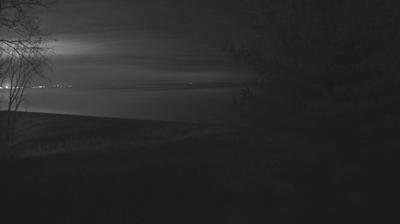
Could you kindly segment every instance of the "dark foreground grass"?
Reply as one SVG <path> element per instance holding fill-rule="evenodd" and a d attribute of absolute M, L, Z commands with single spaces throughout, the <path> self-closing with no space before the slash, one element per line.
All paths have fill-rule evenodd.
<path fill-rule="evenodd" d="M 369 161 L 368 156 L 361 157 L 336 154 L 331 144 L 322 144 L 304 137 L 299 130 L 283 134 L 276 130 L 268 134 L 258 134 L 242 128 L 154 121 L 142 121 L 26 113 L 20 113 L 14 146 L 2 153 L 0 160 L 1 204 L 5 206 L 0 217 L 6 223 L 210 223 L 359 223 L 369 219 L 367 211 L 371 202 L 370 191 Z"/>

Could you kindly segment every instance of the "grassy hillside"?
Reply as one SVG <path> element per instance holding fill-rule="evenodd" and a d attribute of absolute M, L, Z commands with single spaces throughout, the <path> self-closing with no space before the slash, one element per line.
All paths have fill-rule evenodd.
<path fill-rule="evenodd" d="M 15 223 L 27 222 L 64 223 L 229 223 L 353 223 L 360 220 L 369 203 L 368 189 L 360 188 L 366 179 L 364 162 L 332 157 L 332 147 L 303 136 L 301 130 L 285 131 L 276 130 L 260 133 L 241 127 L 224 127 L 213 125 L 87 117 L 31 113 L 19 113 L 15 142 L 9 150 L 2 149 L 0 161 L 1 192 L 5 193 L 1 201 L 8 207 L 1 219 L 11 218 Z"/>
<path fill-rule="evenodd" d="M 198 136 L 204 136 L 229 133 L 234 130 L 218 126 L 172 122 L 148 121 L 110 118 L 90 117 L 52 114 L 28 113 L 19 113 L 15 131 L 15 139 L 12 144 L 11 149 L 6 153 L 18 156 L 43 156 L 53 154 L 59 155 L 66 153 L 96 153 L 113 150 L 119 152 L 126 150 L 133 151 L 142 148 L 156 148 L 169 143 Z M 0 113 L 0 118 L 6 115 Z"/>

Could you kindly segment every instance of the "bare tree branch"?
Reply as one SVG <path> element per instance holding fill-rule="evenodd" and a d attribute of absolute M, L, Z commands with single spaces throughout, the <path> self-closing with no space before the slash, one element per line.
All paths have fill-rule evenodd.
<path fill-rule="evenodd" d="M 0 0 L 0 84 L 8 83 L 7 96 L 8 100 L 7 107 L 9 113 L 6 124 L 7 135 L 6 140 L 11 143 L 16 116 L 12 113 L 17 111 L 25 98 L 25 89 L 36 80 L 44 77 L 43 72 L 47 65 L 47 59 L 46 55 L 49 49 L 45 45 L 46 37 L 41 31 L 34 13 L 40 9 L 47 8 L 52 1 L 47 0 Z"/>

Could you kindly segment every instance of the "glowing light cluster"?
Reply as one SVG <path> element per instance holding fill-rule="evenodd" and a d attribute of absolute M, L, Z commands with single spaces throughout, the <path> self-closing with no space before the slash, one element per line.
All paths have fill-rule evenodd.
<path fill-rule="evenodd" d="M 11 87 L 12 86 L 6 85 L 4 86 L 0 86 L 0 89 L 11 89 Z M 12 87 L 14 89 L 21 89 L 25 87 L 23 87 L 15 86 L 17 87 Z"/>
<path fill-rule="evenodd" d="M 0 86 L 0 89 L 10 89 L 11 88 L 10 85 L 6 84 L 2 86 Z"/>
<path fill-rule="evenodd" d="M 46 86 L 40 85 L 38 86 L 33 86 L 30 88 L 38 89 L 42 89 L 46 88 Z"/>

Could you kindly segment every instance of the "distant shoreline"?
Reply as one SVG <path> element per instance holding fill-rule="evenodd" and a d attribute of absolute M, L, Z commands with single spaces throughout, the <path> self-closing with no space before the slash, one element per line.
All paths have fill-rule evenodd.
<path fill-rule="evenodd" d="M 27 87 L 27 89 L 34 90 L 59 89 L 66 89 L 73 90 L 77 89 L 82 90 L 82 89 L 95 90 L 123 90 L 146 91 L 157 91 L 180 90 L 187 90 L 210 89 L 242 88 L 249 87 L 255 87 L 257 83 L 255 82 L 245 82 L 241 83 L 173 83 L 151 84 L 142 84 L 120 85 L 107 85 L 109 86 L 103 85 L 104 86 L 98 85 L 71 85 L 68 87 L 54 87 L 54 86 L 39 88 Z M 0 89 L 0 90 L 8 90 L 6 89 Z"/>

